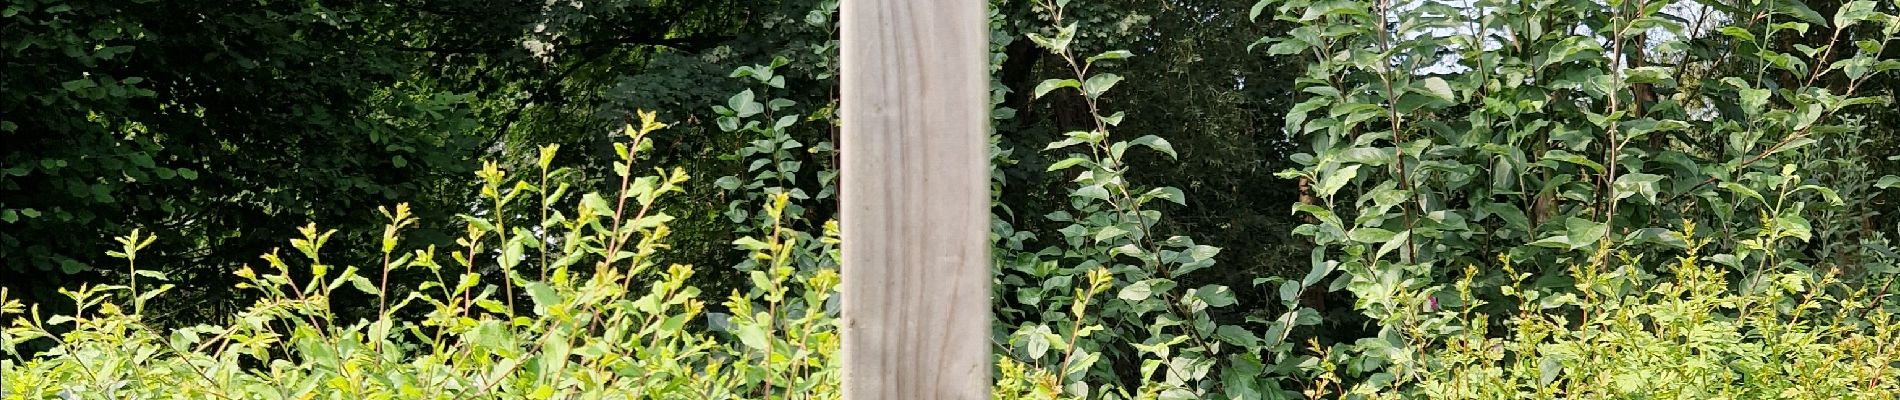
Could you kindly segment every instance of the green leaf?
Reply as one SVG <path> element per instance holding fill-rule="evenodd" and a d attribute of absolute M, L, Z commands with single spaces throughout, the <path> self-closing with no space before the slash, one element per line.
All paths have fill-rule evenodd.
<path fill-rule="evenodd" d="M 503 271 L 512 271 L 524 258 L 525 249 L 523 243 L 523 237 L 518 236 L 514 240 L 510 240 L 502 246 L 502 252 L 498 260 Z M 500 232 L 504 234 L 507 232 Z"/>
<path fill-rule="evenodd" d="M 1073 196 L 1107 201 L 1110 195 L 1106 188 L 1099 184 L 1081 187 L 1074 191 Z"/>
<path fill-rule="evenodd" d="M 1181 205 L 1185 205 L 1186 200 L 1185 195 L 1180 189 L 1173 187 L 1159 187 L 1150 190 L 1144 197 L 1147 198 L 1160 198 Z"/>
<path fill-rule="evenodd" d="M 1840 206 L 1844 205 L 1844 201 L 1834 189 L 1823 186 L 1815 185 L 1802 185 L 1795 190 L 1802 191 L 1804 190 L 1813 191 L 1819 194 L 1833 206 Z"/>
<path fill-rule="evenodd" d="M 168 276 L 162 272 L 150 270 L 135 270 L 134 275 L 143 276 L 163 281 L 168 281 L 170 280 Z"/>
<path fill-rule="evenodd" d="M 1297 54 L 1305 51 L 1312 47 L 1308 42 L 1294 38 L 1287 38 L 1279 40 L 1267 48 L 1266 55 L 1272 56 Z"/>
<path fill-rule="evenodd" d="M 1395 105 L 1399 113 L 1413 113 L 1423 108 L 1430 107 L 1433 109 L 1443 108 L 1454 104 L 1446 100 L 1430 94 L 1422 94 L 1420 91 L 1415 90 L 1405 92 L 1401 94 Z"/>
<path fill-rule="evenodd" d="M 89 79 L 78 79 L 76 80 L 65 81 L 60 84 L 62 88 L 68 91 L 78 91 L 98 87 L 97 83 Z"/>
<path fill-rule="evenodd" d="M 1081 83 L 1074 79 L 1049 79 L 1043 81 L 1036 86 L 1033 91 L 1033 98 L 1040 98 L 1052 91 L 1059 88 L 1077 88 L 1081 87 Z"/>
<path fill-rule="evenodd" d="M 768 348 L 768 339 L 765 333 L 761 327 L 753 324 L 740 324 L 733 327 L 733 332 L 739 339 L 742 344 L 751 349 L 763 350 Z"/>
<path fill-rule="evenodd" d="M 1134 145 L 1146 146 L 1152 149 L 1163 153 L 1167 155 L 1171 158 L 1178 158 L 1177 154 L 1171 145 L 1166 139 L 1153 135 L 1146 135 L 1128 142 Z"/>
<path fill-rule="evenodd" d="M 1660 175 L 1641 173 L 1631 173 L 1617 177 L 1614 183 L 1614 187 L 1617 191 L 1616 200 L 1620 200 L 1639 193 L 1644 196 L 1650 204 L 1656 203 L 1659 190 L 1659 184 L 1665 177 Z"/>
<path fill-rule="evenodd" d="M 67 259 L 59 261 L 59 267 L 62 272 L 66 274 L 76 274 L 90 268 L 89 266 L 70 259 Z"/>
<path fill-rule="evenodd" d="M 1211 307 L 1225 307 L 1236 303 L 1235 294 L 1228 287 L 1219 285 L 1207 285 L 1196 290 L 1196 295 Z"/>
<path fill-rule="evenodd" d="M 1598 223 L 1587 219 L 1576 217 L 1568 217 L 1565 222 L 1567 242 L 1571 250 L 1576 250 L 1595 244 L 1604 238 L 1609 228 L 1608 224 Z"/>
<path fill-rule="evenodd" d="M 735 116 L 739 118 L 744 118 L 761 113 L 764 109 L 764 105 L 755 101 L 755 95 L 751 89 L 746 89 L 728 99 L 727 107 L 735 112 Z"/>
<path fill-rule="evenodd" d="M 1072 23 L 1057 28 L 1057 33 L 1055 37 L 1049 40 L 1048 47 L 1057 52 L 1065 52 L 1073 41 L 1078 30 L 1076 23 Z M 1068 0 L 1060 0 L 1065 2 Z"/>
<path fill-rule="evenodd" d="M 1118 292 L 1117 297 L 1120 299 L 1132 302 L 1138 302 L 1148 299 L 1152 294 L 1152 289 L 1149 282 L 1144 280 L 1135 282 L 1125 287 Z"/>
<path fill-rule="evenodd" d="M 746 236 L 734 240 L 731 244 L 738 248 L 750 251 L 764 251 L 771 248 L 770 244 L 750 236 Z"/>
<path fill-rule="evenodd" d="M 1306 127 L 1306 123 L 1309 113 L 1329 105 L 1331 99 L 1321 96 L 1315 96 L 1296 104 L 1290 109 L 1285 114 L 1283 127 L 1284 133 L 1291 135 L 1302 133 Z"/>
<path fill-rule="evenodd" d="M 1351 230 L 1348 234 L 1348 238 L 1354 241 L 1369 244 L 1384 243 L 1393 239 L 1398 234 L 1396 232 L 1381 228 L 1373 227 L 1360 227 Z"/>
<path fill-rule="evenodd" d="M 1316 190 L 1317 195 L 1323 197 L 1330 197 L 1357 176 L 1360 165 L 1348 165 L 1322 177 L 1320 184 Z"/>
<path fill-rule="evenodd" d="M 169 341 L 171 346 L 176 349 L 184 349 L 198 344 L 202 339 L 197 330 L 188 328 L 173 330 Z"/>
<path fill-rule="evenodd" d="M 1601 173 L 1605 170 L 1602 165 L 1586 157 L 1562 150 L 1550 150 L 1541 157 L 1544 160 L 1551 160 L 1564 162 L 1578 165 L 1586 167 L 1597 173 Z"/>
<path fill-rule="evenodd" d="M 1528 244 L 1531 246 L 1564 249 L 1570 249 L 1570 238 L 1566 235 L 1555 235 L 1534 241 Z"/>
<path fill-rule="evenodd" d="M 1687 247 L 1687 242 L 1679 233 L 1663 228 L 1643 228 L 1635 231 L 1626 236 L 1623 244 L 1627 246 L 1650 244 L 1659 244 L 1669 246 L 1675 248 L 1682 249 Z"/>
<path fill-rule="evenodd" d="M 1050 172 L 1064 170 L 1089 161 L 1086 157 L 1075 156 L 1051 164 L 1046 170 Z"/>
<path fill-rule="evenodd" d="M 1396 158 L 1396 154 L 1392 148 L 1375 147 L 1358 147 L 1344 150 L 1339 152 L 1336 156 L 1339 161 L 1344 162 L 1358 163 L 1376 167 L 1386 165 L 1392 163 Z"/>
<path fill-rule="evenodd" d="M 496 229 L 492 223 L 486 219 L 463 214 L 457 216 L 465 221 L 468 225 L 476 228 L 483 232 L 494 232 Z"/>
<path fill-rule="evenodd" d="M 1216 329 L 1215 336 L 1225 342 L 1240 346 L 1256 346 L 1262 340 L 1251 332 L 1241 326 L 1233 325 L 1221 325 Z"/>
<path fill-rule="evenodd" d="M 1553 384 L 1563 373 L 1564 368 L 1559 359 L 1554 356 L 1545 356 L 1539 358 L 1538 369 L 1538 385 L 1543 386 L 1547 386 Z"/>
<path fill-rule="evenodd" d="M 1880 189 L 1889 189 L 1900 185 L 1900 176 L 1892 175 L 1886 175 L 1879 178 L 1877 182 L 1873 186 Z"/>
<path fill-rule="evenodd" d="M 796 102 L 788 99 L 780 98 L 775 98 L 767 101 L 767 109 L 774 111 L 783 109 L 797 104 Z"/>
<path fill-rule="evenodd" d="M 1303 286 L 1310 286 L 1315 284 L 1329 275 L 1336 269 L 1337 263 L 1330 261 L 1324 261 L 1319 252 L 1324 249 L 1315 249 L 1315 259 L 1309 271 L 1300 281 Z"/>
<path fill-rule="evenodd" d="M 1027 332 L 1021 335 L 1025 341 L 1024 345 L 1027 355 L 1031 359 L 1038 359 L 1042 357 L 1047 353 L 1051 346 L 1048 336 L 1040 333 L 1049 331 L 1048 326 L 1038 326 L 1038 331 Z"/>
<path fill-rule="evenodd" d="M 1373 259 L 1378 259 L 1391 252 L 1407 246 L 1410 239 L 1411 231 L 1401 231 L 1396 235 L 1388 240 L 1378 249 L 1374 253 Z"/>
<path fill-rule="evenodd" d="M 1627 76 L 1625 82 L 1631 84 L 1648 84 L 1673 82 L 1672 72 L 1667 68 L 1655 66 L 1645 66 L 1626 70 Z"/>
<path fill-rule="evenodd" d="M 1365 4 L 1353 1 L 1325 1 L 1321 2 L 1314 2 L 1306 7 L 1298 19 L 1303 22 L 1309 22 L 1331 16 L 1358 16 L 1362 17 L 1369 16 Z M 1333 21 L 1353 21 L 1349 18 L 1338 18 Z"/>
<path fill-rule="evenodd" d="M 366 294 L 374 296 L 382 294 L 381 290 L 377 287 L 368 279 L 360 275 L 353 274 L 346 277 L 347 281 L 356 289 Z"/>
<path fill-rule="evenodd" d="M 1456 102 L 1456 94 L 1445 80 L 1439 77 L 1430 77 L 1421 81 L 1420 83 L 1425 92 L 1442 100 L 1452 102 Z"/>
<path fill-rule="evenodd" d="M 1084 143 L 1086 142 L 1080 138 L 1070 137 L 1059 141 L 1053 142 L 1046 146 L 1043 150 L 1053 150 Z"/>
<path fill-rule="evenodd" d="M 1097 61 L 1108 60 L 1116 60 L 1129 58 L 1133 57 L 1133 53 L 1126 50 L 1112 50 L 1095 55 L 1087 58 L 1085 62 L 1091 64 Z"/>
<path fill-rule="evenodd" d="M 1736 26 L 1726 26 L 1719 29 L 1718 32 L 1722 34 L 1751 44 L 1757 42 L 1757 40 L 1755 36 L 1744 28 Z"/>
<path fill-rule="evenodd" d="M 1744 197 L 1753 199 L 1766 205 L 1766 201 L 1760 193 L 1752 189 L 1733 182 L 1722 182 L 1716 186 L 1730 191 Z"/>
<path fill-rule="evenodd" d="M 1529 231 L 1531 228 L 1528 217 L 1520 208 L 1513 204 L 1497 203 L 1488 203 L 1481 207 L 1481 212 L 1490 215 L 1495 215 L 1503 219 L 1507 223 L 1507 227 L 1521 231 Z"/>
<path fill-rule="evenodd" d="M 1812 240 L 1812 231 L 1810 222 L 1805 218 L 1795 214 L 1788 214 L 1776 218 L 1776 230 L 1784 234 L 1798 238 L 1804 242 Z"/>
<path fill-rule="evenodd" d="M 1828 22 L 1817 12 L 1805 4 L 1805 2 L 1797 0 L 1772 0 L 1778 11 L 1788 15 L 1794 16 L 1804 21 L 1814 24 L 1824 24 Z"/>
<path fill-rule="evenodd" d="M 1866 0 L 1858 0 L 1849 2 L 1839 8 L 1833 19 L 1834 26 L 1838 29 L 1844 29 L 1858 22 L 1865 21 L 1874 20 L 1882 16 L 1875 11 L 1875 2 Z"/>
<path fill-rule="evenodd" d="M 1202 398 L 1198 395 L 1193 392 L 1180 388 L 1170 388 L 1161 392 L 1156 400 L 1197 400 Z M 1170 370 L 1180 370 L 1180 367 L 1170 367 Z"/>
<path fill-rule="evenodd" d="M 1083 83 L 1082 88 L 1085 95 L 1091 98 L 1101 97 L 1100 96 L 1118 83 L 1124 79 L 1120 75 L 1105 73 L 1090 77 Z"/>
<path fill-rule="evenodd" d="M 613 206 L 597 193 L 590 192 L 583 195 L 580 200 L 581 206 L 588 209 L 595 215 L 608 215 L 614 212 Z"/>
<path fill-rule="evenodd" d="M 1762 108 L 1766 105 L 1771 94 L 1767 89 L 1743 88 L 1738 89 L 1741 99 L 1741 103 L 1745 112 L 1752 116 L 1758 114 Z"/>

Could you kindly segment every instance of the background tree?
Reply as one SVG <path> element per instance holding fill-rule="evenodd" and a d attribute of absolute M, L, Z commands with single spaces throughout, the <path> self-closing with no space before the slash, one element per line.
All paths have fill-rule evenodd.
<path fill-rule="evenodd" d="M 466 203 L 461 177 L 469 171 L 471 114 L 463 94 L 426 90 L 409 82 L 414 55 L 369 44 L 378 26 L 365 18 L 390 15 L 377 4 L 348 4 L 330 8 L 320 3 L 260 2 L 13 1 L 4 5 L 5 101 L 0 112 L 0 133 L 7 144 L 0 156 L 0 218 L 0 260 L 6 265 L 4 285 L 45 298 L 56 288 L 109 279 L 101 240 L 137 227 L 166 236 L 148 255 L 184 286 L 184 301 L 159 318 L 192 319 L 231 312 L 230 270 L 283 243 L 279 239 L 307 221 L 338 225 L 372 223 L 375 206 L 413 198 L 441 211 Z"/>

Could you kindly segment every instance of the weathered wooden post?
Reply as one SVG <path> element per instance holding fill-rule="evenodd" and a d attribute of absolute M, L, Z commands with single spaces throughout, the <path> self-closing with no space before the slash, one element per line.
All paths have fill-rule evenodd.
<path fill-rule="evenodd" d="M 845 0 L 841 5 L 842 141 L 842 245 L 843 393 L 847 399 L 987 399 L 990 383 L 989 221 L 987 32 L 986 0 Z"/>

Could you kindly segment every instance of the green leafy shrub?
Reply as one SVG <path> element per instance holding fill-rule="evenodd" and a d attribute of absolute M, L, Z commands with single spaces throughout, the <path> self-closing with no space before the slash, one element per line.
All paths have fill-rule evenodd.
<path fill-rule="evenodd" d="M 802 238 L 773 232 L 738 241 L 758 265 L 749 291 L 732 293 L 723 304 L 732 314 L 716 334 L 698 326 L 708 307 L 699 290 L 685 283 L 695 269 L 684 265 L 659 266 L 651 260 L 667 248 L 669 214 L 650 207 L 662 197 L 680 190 L 688 175 L 677 169 L 636 177 L 630 166 L 652 145 L 649 135 L 665 126 L 644 112 L 639 126 L 628 126 L 626 141 L 617 145 L 621 191 L 614 196 L 587 194 L 531 228 L 503 226 L 500 218 L 465 215 L 466 235 L 455 249 L 427 248 L 401 251 L 403 231 L 416 222 L 405 204 L 388 211 L 380 249 L 387 261 L 377 271 L 325 264 L 321 254 L 333 232 L 308 225 L 290 244 L 292 253 L 268 253 L 260 270 L 245 268 L 236 274 L 261 298 L 226 325 L 201 325 L 165 332 L 149 327 L 141 314 L 152 297 L 172 287 L 144 284 L 88 286 L 66 292 L 81 307 L 75 315 L 44 316 L 8 298 L 0 312 L 21 317 L 0 336 L 0 348 L 36 338 L 52 338 L 57 346 L 35 358 L 0 361 L 5 398 L 434 398 L 677 398 L 836 397 L 836 318 L 823 311 L 839 280 L 834 268 L 794 273 L 788 255 Z M 521 196 L 560 197 L 523 181 L 509 182 L 493 163 L 480 172 L 483 196 L 500 209 Z M 331 309 L 334 298 L 374 295 L 382 305 L 375 318 L 343 320 Z M 385 288 L 389 271 L 420 269 L 437 277 L 404 297 L 391 298 Z M 156 239 L 133 232 L 112 255 L 124 259 L 133 277 L 165 278 L 136 268 L 136 256 Z M 544 246 L 553 257 L 538 260 L 546 279 L 532 279 L 513 272 L 531 262 L 524 249 Z M 771 221 L 782 218 L 789 196 L 779 194 L 768 198 L 761 214 Z M 507 270 L 508 281 L 485 282 L 478 270 Z M 403 309 L 427 313 L 419 322 L 395 317 Z M 544 172 L 554 152 L 550 147 L 541 157 Z M 530 302 L 512 305 L 515 291 Z M 835 230 L 819 240 L 835 244 Z"/>
<path fill-rule="evenodd" d="M 1900 363 L 1900 329 L 1890 311 L 1858 299 L 1873 298 L 1869 289 L 1848 287 L 1833 274 L 1775 273 L 1768 288 L 1752 293 L 1730 289 L 1730 274 L 1717 264 L 1703 263 L 1698 252 L 1710 239 L 1697 239 L 1674 262 L 1654 263 L 1624 254 L 1610 271 L 1579 266 L 1566 275 L 1577 282 L 1576 290 L 1544 290 L 1528 283 L 1534 274 L 1518 271 L 1509 258 L 1500 259 L 1503 272 L 1513 277 L 1496 301 L 1516 307 L 1511 313 L 1491 314 L 1480 310 L 1490 302 L 1475 293 L 1476 266 L 1467 268 L 1443 304 L 1425 304 L 1408 309 L 1405 350 L 1423 355 L 1421 362 L 1390 369 L 1397 391 L 1382 392 L 1340 387 L 1340 371 L 1353 358 L 1334 353 L 1319 365 L 1323 371 L 1310 394 L 1316 397 L 1346 394 L 1371 398 L 1501 399 L 1506 398 L 1710 398 L 1891 399 L 1900 394 L 1900 379 L 1893 378 Z M 1574 306 L 1575 312 L 1549 313 L 1552 305 Z M 1685 224 L 1684 237 L 1695 237 L 1694 224 Z"/>
<path fill-rule="evenodd" d="M 1881 234 L 1851 225 L 1879 212 L 1874 199 L 1900 178 L 1874 177 L 1852 150 L 1864 110 L 1887 99 L 1855 94 L 1859 84 L 1900 64 L 1880 57 L 1900 29 L 1889 5 L 1854 0 L 1831 9 L 1832 20 L 1800 3 L 1705 5 L 1735 18 L 1693 25 L 1649 2 L 1429 2 L 1268 0 L 1292 33 L 1260 43 L 1268 54 L 1312 57 L 1286 125 L 1290 136 L 1313 146 L 1283 176 L 1311 185 L 1313 198 L 1293 209 L 1309 222 L 1293 232 L 1314 242 L 1303 277 L 1252 277 L 1258 305 L 1211 278 L 1221 249 L 1158 230 L 1167 208 L 1186 205 L 1182 189 L 1134 180 L 1133 153 L 1171 161 L 1175 146 L 1155 134 L 1125 139 L 1113 73 L 1133 51 L 1082 52 L 1068 0 L 1033 7 L 1051 26 L 1027 37 L 1066 76 L 1037 84 L 1028 99 L 1059 97 L 1086 108 L 1086 123 L 1047 146 L 1049 173 L 1063 176 L 1060 210 L 1042 216 L 1054 232 L 1018 231 L 1006 206 L 993 215 L 996 264 L 996 399 L 1382 398 L 1891 398 L 1900 390 L 1894 259 Z M 12 351 L 28 341 L 52 342 L 49 351 L 0 360 L 0 398 L 838 398 L 837 250 L 835 147 L 818 133 L 835 126 L 835 102 L 796 101 L 786 86 L 788 58 L 734 71 L 746 88 L 713 109 L 712 127 L 741 143 L 723 159 L 738 166 L 710 184 L 721 204 L 694 204 L 693 218 L 730 236 L 741 261 L 707 270 L 674 263 L 672 205 L 689 180 L 681 168 L 635 174 L 663 124 L 645 112 L 614 141 L 609 193 L 570 194 L 567 174 L 551 168 L 559 147 L 544 147 L 517 178 L 493 162 L 476 171 L 478 192 L 453 248 L 412 244 L 419 218 L 404 204 L 385 211 L 380 247 L 364 252 L 314 226 L 236 275 L 259 300 L 226 322 L 160 330 L 150 317 L 174 282 L 163 273 L 140 269 L 139 254 L 159 239 L 136 231 L 120 239 L 126 285 L 90 285 L 67 291 L 79 311 L 48 316 L 0 290 L 0 345 Z M 1300 300 L 1320 291 L 1347 293 L 1373 332 L 1365 337 L 1309 335 L 1322 316 Z M 995 191 L 1012 182 L 1001 171 L 1015 153 L 993 137 Z M 338 252 L 382 254 L 376 269 L 334 264 Z M 993 86 L 994 119 L 1012 119 L 1008 86 Z M 830 41 L 813 47 L 818 81 L 830 78 Z M 994 34 L 992 68 L 999 68 L 1014 37 Z M 432 277 L 418 286 L 390 285 L 391 272 Z M 708 301 L 701 288 L 725 286 L 721 300 Z M 991 32 L 1005 32 L 1002 12 L 992 12 Z M 823 2 L 812 18 L 824 21 L 836 5 Z M 341 303 L 375 305 L 360 317 Z"/>
<path fill-rule="evenodd" d="M 1021 395 L 1097 398 L 1218 398 L 1250 399 L 1290 395 L 1281 382 L 1299 371 L 1294 343 L 1285 340 L 1293 328 L 1318 323 L 1318 313 L 1295 304 L 1304 287 L 1292 281 L 1279 285 L 1273 318 L 1245 319 L 1216 317 L 1238 304 L 1236 291 L 1218 283 L 1189 287 L 1187 276 L 1213 268 L 1219 248 L 1197 243 L 1189 236 L 1160 237 L 1156 232 L 1166 204 L 1185 205 L 1184 191 L 1174 187 L 1146 185 L 1128 180 L 1130 150 L 1144 149 L 1171 159 L 1177 155 L 1170 142 L 1152 134 L 1123 140 L 1116 131 L 1126 114 L 1107 111 L 1105 97 L 1124 77 L 1102 71 L 1135 54 L 1126 50 L 1112 50 L 1089 56 L 1076 53 L 1077 23 L 1066 18 L 1069 1 L 1038 1 L 1038 7 L 1053 26 L 1048 34 L 1030 34 L 1026 37 L 1058 61 L 1068 77 L 1043 80 L 1030 97 L 1070 96 L 1087 108 L 1085 128 L 1069 132 L 1043 149 L 1058 155 L 1047 171 L 1068 176 L 1066 208 L 1043 216 L 1060 226 L 1051 246 L 1032 252 L 1024 249 L 1027 235 L 1004 223 L 997 223 L 999 298 L 1011 299 L 1016 306 L 998 307 L 998 328 L 1012 330 L 1000 335 L 1003 373 L 1022 370 L 1032 375 Z M 1259 278 L 1254 284 L 1277 282 L 1274 278 Z"/>
<path fill-rule="evenodd" d="M 1878 232 L 1814 224 L 1862 220 L 1876 193 L 1866 172 L 1827 166 L 1865 163 L 1853 152 L 1817 150 L 1816 143 L 1852 143 L 1866 109 L 1893 101 L 1860 93 L 1862 82 L 1900 68 L 1900 61 L 1881 56 L 1900 32 L 1892 4 L 1858 1 L 1815 3 L 1832 7 L 1829 18 L 1800 2 L 1535 1 L 1428 2 L 1265 0 L 1254 9 L 1295 26 L 1287 35 L 1259 42 L 1267 54 L 1308 58 L 1308 69 L 1297 85 L 1305 98 L 1287 114 L 1286 134 L 1312 146 L 1283 177 L 1311 184 L 1314 200 L 1293 207 L 1312 221 L 1294 231 L 1313 240 L 1311 276 L 1333 276 L 1328 290 L 1350 292 L 1354 308 L 1378 329 L 1369 337 L 1315 338 L 1321 362 L 1308 364 L 1319 379 L 1307 392 L 1348 397 L 1636 397 L 1674 393 L 1693 398 L 1823 397 L 1891 394 L 1894 338 L 1890 330 L 1892 261 Z M 1804 166 L 1820 168 L 1823 180 L 1804 176 Z M 1859 196 L 1843 198 L 1835 185 L 1848 185 Z M 1673 266 L 1644 260 L 1681 259 Z"/>

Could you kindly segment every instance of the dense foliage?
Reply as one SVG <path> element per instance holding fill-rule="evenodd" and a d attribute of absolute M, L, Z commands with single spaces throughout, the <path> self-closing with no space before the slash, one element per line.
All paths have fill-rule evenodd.
<path fill-rule="evenodd" d="M 1 6 L 0 47 L 5 47 L 4 102 L 0 107 L 0 136 L 6 143 L 0 157 L 0 253 L 7 286 L 38 299 L 56 298 L 55 288 L 124 278 L 105 278 L 111 264 L 98 249 L 106 239 L 136 228 L 177 235 L 149 252 L 187 285 L 178 299 L 190 304 L 163 318 L 194 319 L 231 312 L 230 303 L 214 300 L 229 294 L 232 267 L 267 250 L 309 219 L 338 224 L 373 224 L 373 214 L 363 211 L 399 199 L 410 199 L 435 212 L 465 202 L 458 181 L 471 169 L 469 99 L 457 93 L 423 90 L 408 81 L 407 53 L 362 43 L 393 18 L 368 18 L 381 11 L 368 7 L 324 8 L 314 4 L 256 3 L 236 8 L 215 1 L 180 4 L 146 1 L 10 1 Z"/>
<path fill-rule="evenodd" d="M 1380 326 L 1377 336 L 1328 348 L 1328 362 L 1352 366 L 1335 372 L 1352 393 L 1392 392 L 1455 395 L 1430 380 L 1414 385 L 1419 371 L 1445 370 L 1434 341 L 1487 330 L 1518 310 L 1506 325 L 1518 335 L 1488 362 L 1539 363 L 1540 383 L 1505 388 L 1503 394 L 1536 389 L 1558 378 L 1570 385 L 1532 393 L 1577 395 L 1607 388 L 1613 381 L 1670 374 L 1643 369 L 1599 371 L 1656 350 L 1674 327 L 1699 331 L 1687 340 L 1733 340 L 1740 348 L 1688 348 L 1723 371 L 1679 371 L 1690 381 L 1753 386 L 1766 366 L 1782 369 L 1781 356 L 1815 365 L 1839 363 L 1862 355 L 1787 352 L 1780 324 L 1847 345 L 1872 334 L 1875 365 L 1892 364 L 1886 310 L 1876 303 L 1889 294 L 1895 259 L 1881 232 L 1863 228 L 1866 203 L 1895 180 L 1874 183 L 1869 171 L 1840 168 L 1859 162 L 1856 154 L 1827 150 L 1823 140 L 1852 142 L 1871 106 L 1891 107 L 1892 99 L 1860 94 L 1867 80 L 1900 68 L 1900 60 L 1881 57 L 1900 32 L 1900 23 L 1869 0 L 1836 4 L 1829 17 L 1798 3 L 1696 4 L 1667 11 L 1668 2 L 1608 1 L 1604 3 L 1477 1 L 1464 8 L 1435 4 L 1276 2 L 1280 18 L 1299 24 L 1285 37 L 1265 40 L 1268 54 L 1310 54 L 1314 59 L 1298 86 L 1309 96 L 1288 113 L 1287 131 L 1313 145 L 1284 176 L 1312 183 L 1318 201 L 1294 207 L 1315 220 L 1295 231 L 1314 240 L 1314 275 L 1338 272 L 1330 287 L 1353 293 L 1355 308 Z M 1646 378 L 1617 390 L 1645 393 L 1692 383 Z M 1459 271 L 1477 271 L 1463 278 L 1478 297 L 1460 296 L 1448 286 Z M 1432 313 L 1446 302 L 1492 321 Z M 1810 34 L 1820 40 L 1780 50 L 1769 43 Z M 1682 296 L 1708 304 L 1655 314 Z M 1721 321 L 1720 326 L 1676 325 L 1675 318 Z M 1880 377 L 1862 389 L 1880 394 L 1892 383 Z M 1680 269 L 1651 265 L 1674 257 L 1684 260 Z M 1657 338 L 1617 337 L 1655 329 Z M 1699 363 L 1657 355 L 1660 364 Z M 1552 338 L 1539 326 L 1559 328 Z M 1819 382 L 1794 388 L 1821 390 Z"/>
<path fill-rule="evenodd" d="M 1201 0 L 1180 2 L 992 0 L 995 397 L 1000 398 L 1894 398 L 1900 377 L 1900 257 L 1892 248 L 1900 202 L 1900 4 L 1887 1 L 1581 1 Z M 838 269 L 836 0 L 710 1 L 292 3 L 11 0 L 4 3 L 5 103 L 0 112 L 0 351 L 0 398 L 837 398 Z"/>
<path fill-rule="evenodd" d="M 762 204 L 764 219 L 776 229 L 761 238 L 748 237 L 735 244 L 753 255 L 752 290 L 731 293 L 723 303 L 730 312 L 718 327 L 737 341 L 724 341 L 692 328 L 707 312 L 701 290 L 685 284 L 695 268 L 678 264 L 660 266 L 654 255 L 666 250 L 671 216 L 652 207 L 663 196 L 678 192 L 689 177 L 679 169 L 637 177 L 633 157 L 651 151 L 654 133 L 665 126 L 643 112 L 639 127 L 629 127 L 615 169 L 624 179 L 617 197 L 590 193 L 537 224 L 543 231 L 509 230 L 504 218 L 465 217 L 469 227 L 459 249 L 409 249 L 401 239 L 416 221 L 407 204 L 380 210 L 387 219 L 380 247 L 385 260 L 377 271 L 333 266 L 322 259 L 334 231 L 307 225 L 291 243 L 296 254 L 269 253 L 264 270 L 239 269 L 240 287 L 262 292 L 261 299 L 224 326 L 200 325 L 161 333 L 140 318 L 150 298 L 175 286 L 106 285 L 66 292 L 80 305 L 79 317 L 30 315 L 26 322 L 6 330 L 6 343 L 38 337 L 56 338 L 58 345 L 37 361 L 6 363 L 8 398 L 423 398 L 747 398 L 768 394 L 836 397 L 837 369 L 830 361 L 839 347 L 833 317 L 824 309 L 839 279 L 835 267 L 799 270 L 793 255 L 835 258 L 836 231 L 828 232 L 809 255 L 796 229 L 778 229 L 790 196 L 778 193 Z M 564 199 L 523 180 L 505 180 L 491 163 L 484 173 L 483 197 L 502 205 L 514 199 Z M 137 270 L 137 255 L 156 238 L 134 231 L 112 255 L 124 259 L 131 275 L 164 280 L 163 274 Z M 373 295 L 378 306 L 375 318 L 351 320 L 336 315 L 334 298 Z M 403 298 L 385 291 L 391 271 L 419 269 L 435 277 Z M 508 281 L 483 283 L 472 254 L 499 249 L 498 267 L 511 271 Z M 406 307 L 427 311 L 424 319 L 409 322 L 396 316 Z M 13 315 L 25 311 L 18 301 L 7 301 L 0 309 Z M 537 260 L 527 257 L 526 247 L 552 246 Z M 557 150 L 548 146 L 539 161 L 543 173 Z M 53 334 L 52 325 L 73 325 L 70 333 Z M 292 263 L 309 267 L 309 275 L 293 273 Z M 658 278 L 637 284 L 635 277 L 650 272 Z M 123 294 L 131 309 L 113 299 Z M 535 280 L 520 271 L 539 270 Z"/>

